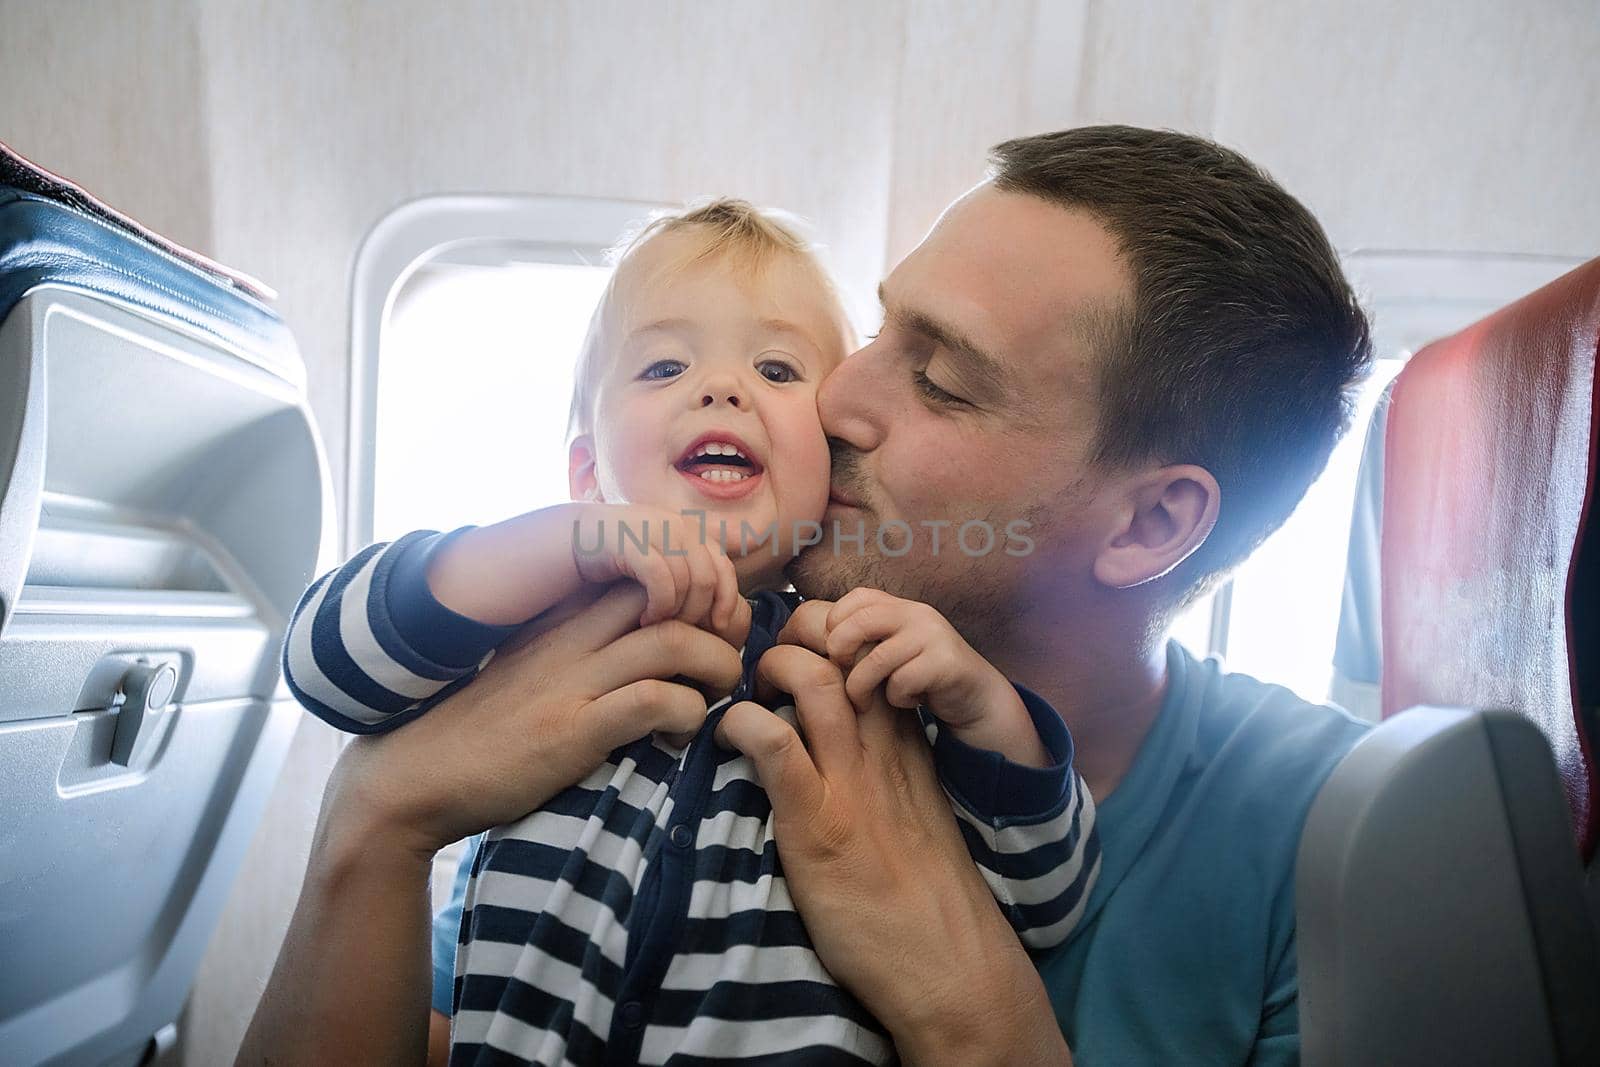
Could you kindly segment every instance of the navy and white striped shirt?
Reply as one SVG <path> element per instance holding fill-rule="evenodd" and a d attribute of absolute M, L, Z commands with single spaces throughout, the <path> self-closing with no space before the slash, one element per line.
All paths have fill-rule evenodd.
<path fill-rule="evenodd" d="M 752 694 L 754 665 L 774 641 L 794 604 L 793 594 L 765 592 L 754 597 L 752 629 L 743 651 L 746 674 L 732 697 L 717 704 L 686 749 L 649 735 L 613 751 L 601 767 L 530 815 L 486 834 L 468 888 L 456 960 L 451 1064 L 539 1064 L 888 1063 L 895 1053 L 887 1032 L 823 969 L 789 897 L 772 834 L 770 805 L 746 756 L 716 746 L 712 735 L 727 705 Z M 359 732 L 388 730 L 424 711 L 467 682 L 515 627 L 485 626 L 439 605 L 425 583 L 427 560 L 450 535 L 421 531 L 367 549 L 311 586 L 298 605 L 285 643 L 284 670 L 290 689 L 307 708 L 339 728 Z M 1054 765 L 1031 769 L 962 743 L 921 712 L 941 779 L 973 858 L 1023 942 L 1035 950 L 1062 943 L 1077 923 L 1100 866 L 1092 798 L 1072 767 L 1072 739 L 1047 703 L 1018 687 Z M 793 723 L 792 707 L 775 711 Z"/>

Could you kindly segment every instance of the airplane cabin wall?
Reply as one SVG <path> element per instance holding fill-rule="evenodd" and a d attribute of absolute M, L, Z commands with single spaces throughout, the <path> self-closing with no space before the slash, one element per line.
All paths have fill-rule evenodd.
<path fill-rule="evenodd" d="M 1066 0 L 988 10 L 956 0 L 906 6 L 904 66 L 896 110 L 888 263 L 909 252 L 945 203 L 973 183 L 985 147 L 1005 137 L 1090 123 L 1119 122 L 1200 133 L 1246 153 L 1314 211 L 1341 252 L 1366 249 L 1501 252 L 1592 257 L 1600 251 L 1600 201 L 1593 192 L 1600 154 L 1600 9 L 1590 0 L 1541 0 L 1512 6 L 1497 0 L 1348 0 L 1334 5 L 1310 0 Z"/>
<path fill-rule="evenodd" d="M 270 281 L 299 340 L 343 507 L 350 273 L 362 235 L 398 203 L 435 192 L 505 192 L 589 195 L 667 201 L 723 191 L 783 206 L 813 219 L 850 296 L 864 304 L 882 271 L 916 243 L 944 205 L 981 176 L 985 148 L 1003 137 L 1099 120 L 1168 126 L 1213 136 L 1250 154 L 1318 213 L 1338 246 L 1588 254 L 1600 252 L 1600 202 L 1591 195 L 1600 146 L 1600 19 L 1587 0 L 1543 0 L 1511 9 L 1491 0 L 1406 5 L 1285 0 L 1095 0 L 797 5 L 357 2 L 312 0 L 50 4 L 0 0 L 0 138 L 174 238 Z M 270 967 L 293 904 L 324 782 L 339 748 L 335 733 L 307 719 L 204 964 L 182 1031 L 185 1062 L 211 1064 L 231 1058 Z"/>

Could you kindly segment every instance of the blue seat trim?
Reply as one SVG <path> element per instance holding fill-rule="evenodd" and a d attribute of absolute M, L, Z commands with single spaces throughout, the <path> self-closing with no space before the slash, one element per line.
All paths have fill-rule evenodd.
<path fill-rule="evenodd" d="M 107 296 L 186 325 L 248 352 L 294 352 L 294 341 L 282 319 L 270 307 L 133 235 L 70 206 L 11 186 L 0 185 L 0 322 L 27 293 L 43 285 L 59 285 Z M 295 360 L 274 361 L 287 370 Z"/>

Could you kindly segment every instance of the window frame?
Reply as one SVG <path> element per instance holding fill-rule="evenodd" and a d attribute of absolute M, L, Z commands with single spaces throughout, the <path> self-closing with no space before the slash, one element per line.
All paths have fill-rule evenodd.
<path fill-rule="evenodd" d="M 398 295 L 417 269 L 429 264 L 496 265 L 518 262 L 588 265 L 604 263 L 606 254 L 629 229 L 667 206 L 657 202 L 589 197 L 483 194 L 438 194 L 405 202 L 383 216 L 367 234 L 357 252 L 352 276 L 343 548 L 346 559 L 372 540 L 376 460 L 377 389 L 383 334 Z"/>

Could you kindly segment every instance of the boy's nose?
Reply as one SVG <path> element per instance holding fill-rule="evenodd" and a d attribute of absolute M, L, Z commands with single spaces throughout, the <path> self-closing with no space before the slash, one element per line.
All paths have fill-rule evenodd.
<path fill-rule="evenodd" d="M 738 408 L 743 404 L 737 391 L 730 388 L 716 388 L 709 390 L 702 395 L 701 402 L 702 407 L 709 407 L 724 402 L 733 407 Z"/>

